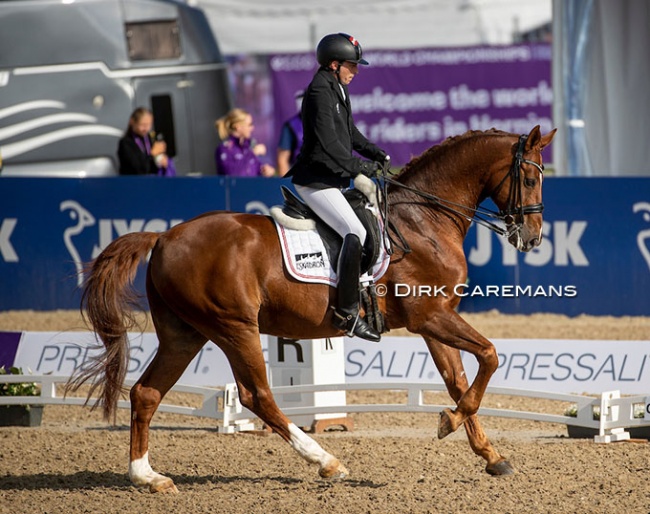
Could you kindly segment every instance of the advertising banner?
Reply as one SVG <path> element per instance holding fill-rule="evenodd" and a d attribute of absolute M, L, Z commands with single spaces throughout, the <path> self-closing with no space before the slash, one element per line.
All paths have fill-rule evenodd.
<path fill-rule="evenodd" d="M 552 312 L 572 316 L 585 313 L 595 315 L 650 315 L 650 179 L 644 178 L 591 177 L 587 178 L 548 178 L 543 183 L 544 218 L 543 239 L 541 245 L 528 253 L 520 253 L 503 238 L 497 236 L 484 227 L 472 225 L 465 241 L 465 251 L 468 263 L 468 284 L 462 290 L 461 308 L 466 311 L 481 311 L 493 308 L 505 313 L 531 312 Z"/>
<path fill-rule="evenodd" d="M 349 88 L 355 124 L 364 135 L 389 153 L 395 165 L 402 166 L 415 156 L 448 137 L 458 135 L 470 130 L 486 130 L 493 128 L 515 133 L 527 133 L 539 123 L 544 134 L 552 129 L 551 45 L 547 44 L 524 44 L 512 46 L 371 51 L 363 53 L 370 65 L 360 67 Z M 295 94 L 308 86 L 318 66 L 313 53 L 271 55 L 269 63 L 273 87 L 276 134 L 281 124 L 296 113 Z"/>
<path fill-rule="evenodd" d="M 505 313 L 551 312 L 573 316 L 581 314 L 608 315 L 650 315 L 650 178 L 554 178 L 544 180 L 544 237 L 540 246 L 528 253 L 518 253 L 507 241 L 481 226 L 472 226 L 464 243 L 468 266 L 468 282 L 440 292 L 439 284 L 403 284 L 388 293 L 400 295 L 434 294 L 458 294 L 462 296 L 460 310 L 473 312 L 495 309 Z M 267 215 L 269 208 L 282 202 L 280 186 L 289 184 L 288 180 L 259 178 L 241 179 L 218 177 L 161 179 L 145 177 L 115 177 L 103 179 L 38 179 L 0 178 L 0 310 L 19 309 L 78 309 L 83 267 L 114 239 L 129 232 L 144 231 L 160 232 L 202 213 L 223 209 Z M 136 288 L 143 293 L 144 273 L 138 273 Z M 544 327 L 530 327 L 534 331 Z"/>
<path fill-rule="evenodd" d="M 499 358 L 499 367 L 490 380 L 490 386 L 553 392 L 599 394 L 604 391 L 618 390 L 623 394 L 646 394 L 650 387 L 650 341 L 555 340 L 547 339 L 493 339 Z M 443 383 L 423 341 L 416 337 L 387 337 L 378 345 L 371 346 L 361 341 L 346 339 L 346 382 L 353 383 L 394 382 Z M 478 370 L 478 363 L 473 355 L 463 352 L 462 359 L 469 380 L 473 380 Z"/>
<path fill-rule="evenodd" d="M 528 339 L 494 339 L 500 365 L 490 381 L 490 386 L 552 392 L 598 394 L 604 391 L 617 390 L 624 394 L 647 394 L 650 386 L 650 341 L 615 341 Z M 339 364 L 345 368 L 345 383 L 444 383 L 436 368 L 424 342 L 420 337 L 383 337 L 381 344 L 372 344 L 356 339 L 345 338 L 344 349 L 345 359 Z M 25 332 L 19 340 L 13 364 L 35 374 L 71 375 L 77 367 L 84 366 L 95 352 L 92 348 L 96 343 L 93 334 L 86 332 Z M 178 382 L 182 384 L 218 387 L 234 381 L 229 365 L 222 351 L 213 344 L 208 342 L 190 364 Z M 138 380 L 155 354 L 158 344 L 155 333 L 135 334 L 130 336 L 131 355 L 129 361 L 127 378 Z M 462 358 L 469 379 L 473 380 L 478 369 L 477 361 L 471 354 L 463 353 Z M 261 344 L 266 355 L 268 345 L 268 337 L 262 335 Z M 0 331 L 0 343 L 4 340 Z"/>
<path fill-rule="evenodd" d="M 5 177 L 0 180 L 0 309 L 74 309 L 79 307 L 83 265 L 94 258 L 115 239 L 124 234 L 143 231 L 162 232 L 180 223 L 206 212 L 232 208 L 226 183 L 235 180 L 223 177 L 180 178 L 164 179 L 143 176 L 82 179 L 47 178 L 31 179 Z M 260 187 L 262 182 L 242 184 L 240 179 L 232 189 L 235 207 L 241 211 L 260 212 L 265 211 L 255 199 L 257 193 L 265 203 L 280 203 L 279 181 L 270 180 L 274 187 Z M 144 273 L 139 273 L 136 279 L 136 289 L 144 292 Z"/>

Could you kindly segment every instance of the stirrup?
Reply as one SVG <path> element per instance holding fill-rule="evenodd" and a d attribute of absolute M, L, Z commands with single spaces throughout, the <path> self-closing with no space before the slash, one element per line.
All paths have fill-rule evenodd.
<path fill-rule="evenodd" d="M 347 336 L 352 337 L 354 329 L 360 316 L 359 313 L 355 316 L 351 314 L 345 315 L 341 314 L 333 307 L 333 319 L 332 321 L 334 326 L 339 329 L 345 331 Z M 352 321 L 352 327 L 349 326 Z"/>
<path fill-rule="evenodd" d="M 366 340 L 374 342 L 380 342 L 381 336 L 372 326 L 368 325 L 358 312 L 356 315 L 352 314 L 345 315 L 338 312 L 334 308 L 332 324 L 340 330 L 343 330 L 348 337 L 359 337 Z"/>

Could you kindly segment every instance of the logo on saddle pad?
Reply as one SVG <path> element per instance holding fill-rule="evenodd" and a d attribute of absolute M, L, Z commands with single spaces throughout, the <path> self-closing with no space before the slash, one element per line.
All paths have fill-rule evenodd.
<path fill-rule="evenodd" d="M 318 268 L 324 268 L 325 264 L 323 256 L 321 252 L 316 253 L 296 254 L 293 256 L 295 257 L 296 267 L 299 270 L 304 270 Z"/>

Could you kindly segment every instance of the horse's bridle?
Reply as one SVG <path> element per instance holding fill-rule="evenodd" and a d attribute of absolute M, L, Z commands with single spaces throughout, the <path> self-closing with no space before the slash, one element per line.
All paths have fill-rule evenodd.
<path fill-rule="evenodd" d="M 515 215 L 518 215 L 523 225 L 523 216 L 527 214 L 542 213 L 544 209 L 543 203 L 528 205 L 524 206 L 522 200 L 521 180 L 520 179 L 521 168 L 523 164 L 530 164 L 536 167 L 539 171 L 543 180 L 544 172 L 543 165 L 527 159 L 523 159 L 523 154 L 528 135 L 523 134 L 519 138 L 517 149 L 511 167 L 509 171 L 497 186 L 487 197 L 492 197 L 499 192 L 508 177 L 511 177 L 507 209 L 498 211 L 499 218 L 504 221 L 507 225 L 512 225 L 515 221 Z"/>
<path fill-rule="evenodd" d="M 544 209 L 543 203 L 528 205 L 522 205 L 521 170 L 523 164 L 531 164 L 537 168 L 543 180 L 544 172 L 544 166 L 535 162 L 523 158 L 524 149 L 529 135 L 523 134 L 519 138 L 517 147 L 511 167 L 504 177 L 487 197 L 491 197 L 499 192 L 506 180 L 510 177 L 510 189 L 506 208 L 497 212 L 480 206 L 471 207 L 456 203 L 406 185 L 387 176 L 387 167 L 382 168 L 382 185 L 384 229 L 386 233 L 390 228 L 397 233 L 402 245 L 398 244 L 391 238 L 392 243 L 406 253 L 410 252 L 410 247 L 396 228 L 388 220 L 388 205 L 387 184 L 391 184 L 411 192 L 427 200 L 436 206 L 470 221 L 484 226 L 501 236 L 509 237 L 521 231 L 524 221 L 524 216 L 528 214 L 542 213 Z M 505 227 L 499 226 L 490 220 L 498 220 L 504 223 Z M 471 212 L 471 216 L 458 209 L 460 209 Z M 387 232 L 386 236 L 391 237 Z"/>

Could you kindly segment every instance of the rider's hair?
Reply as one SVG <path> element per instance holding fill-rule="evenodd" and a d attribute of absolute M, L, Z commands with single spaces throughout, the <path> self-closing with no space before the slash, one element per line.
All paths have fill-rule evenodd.
<path fill-rule="evenodd" d="M 245 120 L 249 113 L 243 109 L 239 108 L 234 108 L 224 116 L 215 121 L 215 126 L 221 139 L 225 139 L 232 134 L 235 125 Z"/>

